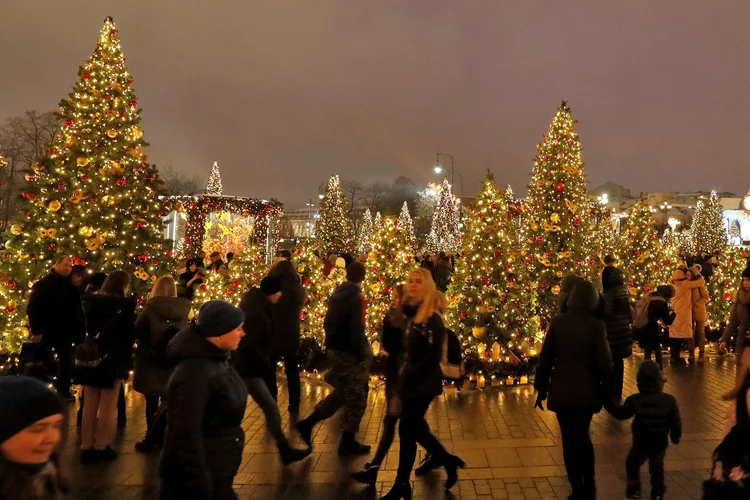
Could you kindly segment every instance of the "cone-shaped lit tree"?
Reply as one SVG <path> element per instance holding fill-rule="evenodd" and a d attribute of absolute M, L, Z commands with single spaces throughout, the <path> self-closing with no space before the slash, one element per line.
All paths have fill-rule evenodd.
<path fill-rule="evenodd" d="M 406 201 L 404 201 L 399 217 L 397 221 L 398 226 L 404 230 L 406 234 L 408 243 L 413 252 L 416 252 L 417 246 L 417 241 L 412 218 L 410 214 L 408 205 Z"/>
<path fill-rule="evenodd" d="M 581 145 L 568 104 L 564 100 L 552 120 L 548 131 L 537 146 L 538 154 L 533 160 L 532 182 L 529 186 L 528 208 L 525 229 L 529 252 L 525 258 L 528 266 L 533 266 L 538 305 L 543 316 L 550 317 L 555 307 L 555 299 L 560 290 L 560 282 L 565 274 L 575 273 L 596 281 L 598 267 L 593 257 L 597 253 L 590 240 L 592 224 Z"/>
<path fill-rule="evenodd" d="M 352 251 L 352 224 L 345 212 L 345 200 L 338 175 L 334 175 L 329 180 L 323 197 L 321 201 L 318 221 L 316 225 L 316 236 L 321 243 L 325 252 L 340 254 Z"/>
<path fill-rule="evenodd" d="M 251 243 L 246 246 L 244 250 L 233 259 L 227 274 L 209 273 L 204 282 L 196 291 L 193 301 L 195 311 L 199 309 L 204 303 L 213 300 L 223 300 L 233 304 L 238 305 L 246 292 L 254 287 L 259 286 L 260 282 L 267 272 L 268 268 L 263 249 L 259 244 Z"/>
<path fill-rule="evenodd" d="M 302 332 L 305 336 L 312 337 L 320 342 L 324 340 L 323 323 L 326 307 L 326 299 L 320 291 L 321 282 L 325 279 L 323 275 L 323 262 L 321 256 L 322 250 L 317 241 L 307 241 L 298 245 L 292 260 L 299 274 L 305 293 L 305 302 L 300 316 Z"/>
<path fill-rule="evenodd" d="M 722 207 L 718 195 L 714 189 L 708 198 L 699 200 L 693 216 L 691 227 L 692 241 L 695 252 L 706 252 L 710 254 L 723 249 L 727 243 L 727 231 L 722 214 Z"/>
<path fill-rule="evenodd" d="M 493 343 L 498 342 L 504 351 L 507 346 L 514 350 L 525 340 L 532 346 L 539 331 L 539 323 L 533 319 L 533 292 L 527 266 L 524 262 L 525 251 L 519 248 L 516 229 L 512 219 L 518 216 L 516 205 L 507 203 L 504 194 L 495 186 L 493 174 L 489 173 L 468 216 L 465 220 L 463 256 L 458 262 L 455 274 L 447 295 L 450 301 L 446 319 L 450 327 L 466 340 L 474 339 L 485 344 L 489 351 Z"/>
<path fill-rule="evenodd" d="M 717 258 L 717 262 L 713 267 L 713 275 L 706 285 L 707 290 L 711 299 L 707 306 L 707 314 L 708 320 L 706 326 L 708 330 L 722 331 L 728 321 L 740 285 L 742 272 L 747 265 L 746 259 L 741 249 L 732 245 L 726 245 Z"/>
<path fill-rule="evenodd" d="M 456 252 L 461 243 L 461 237 L 459 221 L 459 203 L 453 194 L 447 177 L 442 185 L 439 195 L 439 198 L 433 216 L 430 230 L 426 244 L 428 250 L 434 253 L 443 252 Z"/>
<path fill-rule="evenodd" d="M 206 195 L 223 195 L 223 185 L 221 179 L 220 171 L 217 162 L 214 162 L 206 187 Z"/>
<path fill-rule="evenodd" d="M 365 255 L 369 254 L 371 246 L 371 242 L 373 235 L 373 222 L 371 213 L 369 209 L 366 209 L 362 220 L 360 226 L 359 234 L 357 240 L 357 254 L 361 255 Z"/>

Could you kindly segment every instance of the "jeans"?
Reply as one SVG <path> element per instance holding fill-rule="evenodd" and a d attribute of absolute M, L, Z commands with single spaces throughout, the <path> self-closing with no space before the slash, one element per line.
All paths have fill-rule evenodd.
<path fill-rule="evenodd" d="M 649 470 L 651 482 L 651 497 L 659 496 L 663 496 L 665 492 L 664 461 L 666 449 L 657 449 L 651 450 L 633 446 L 627 456 L 626 463 L 627 485 L 630 487 L 636 487 L 640 489 L 640 468 L 648 459 L 649 463 Z"/>
<path fill-rule="evenodd" d="M 81 448 L 85 450 L 93 448 L 101 451 L 111 444 L 116 426 L 117 416 L 117 401 L 122 380 L 116 380 L 112 388 L 96 388 L 84 385 L 85 404 L 83 415 L 81 433 Z"/>
<path fill-rule="evenodd" d="M 624 360 L 618 356 L 613 357 L 614 373 L 614 383 L 615 387 L 614 396 L 618 398 L 622 397 L 624 378 Z"/>
<path fill-rule="evenodd" d="M 593 417 L 593 413 L 582 410 L 557 411 L 557 417 L 561 430 L 564 460 L 568 478 L 573 491 L 573 496 L 577 499 L 596 499 L 596 492 L 594 474 L 594 449 L 590 438 L 589 429 Z"/>
<path fill-rule="evenodd" d="M 323 419 L 327 419 L 334 415 L 339 409 L 344 408 L 342 423 L 344 431 L 356 434 L 366 409 L 369 390 L 369 370 L 373 359 L 367 355 L 363 360 L 347 353 L 329 350 L 328 355 L 331 367 L 325 378 L 326 382 L 332 385 L 334 389 L 330 394 L 316 405 L 315 409 Z"/>
<path fill-rule="evenodd" d="M 252 378 L 250 379 L 245 379 L 245 383 L 250 396 L 261 409 L 265 416 L 266 426 L 278 446 L 285 446 L 289 445 L 287 439 L 282 430 L 280 413 L 276 401 L 271 394 L 264 379 L 260 378 Z"/>
<path fill-rule="evenodd" d="M 59 366 L 59 370 L 57 376 L 57 382 L 56 387 L 59 393 L 64 396 L 70 395 L 71 391 L 71 383 L 75 352 L 75 348 L 72 342 L 63 342 L 51 347 L 57 355 Z"/>
<path fill-rule="evenodd" d="M 279 360 L 283 359 L 285 367 L 285 371 L 287 382 L 287 386 L 289 398 L 289 407 L 292 411 L 298 409 L 300 405 L 300 396 L 301 392 L 299 372 L 299 359 L 297 349 L 283 350 L 271 359 L 271 363 L 274 369 Z M 273 391 L 269 386 L 272 396 L 277 400 L 277 392 L 274 372 L 274 378 Z"/>
<path fill-rule="evenodd" d="M 446 450 L 432 433 L 424 417 L 433 398 L 424 396 L 405 400 L 403 402 L 399 428 L 400 448 L 396 482 L 408 482 L 416 458 L 417 442 L 431 455 L 441 461 L 447 454 Z"/>

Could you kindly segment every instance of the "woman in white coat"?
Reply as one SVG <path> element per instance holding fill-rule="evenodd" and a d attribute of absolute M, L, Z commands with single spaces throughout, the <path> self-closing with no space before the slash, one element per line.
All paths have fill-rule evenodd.
<path fill-rule="evenodd" d="M 692 289 L 699 288 L 705 284 L 705 280 L 701 277 L 693 280 L 688 280 L 685 270 L 681 268 L 673 271 L 671 282 L 675 290 L 675 295 L 671 301 L 676 317 L 669 330 L 671 362 L 675 363 L 680 361 L 680 352 L 684 340 L 689 340 L 693 339 Z"/>

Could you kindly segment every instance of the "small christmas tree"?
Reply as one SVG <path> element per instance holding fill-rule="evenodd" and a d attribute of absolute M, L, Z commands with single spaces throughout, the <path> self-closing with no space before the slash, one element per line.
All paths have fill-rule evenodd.
<path fill-rule="evenodd" d="M 397 223 L 399 227 L 403 228 L 406 233 L 408 243 L 413 252 L 416 252 L 417 248 L 417 241 L 414 229 L 413 221 L 409 211 L 408 205 L 406 201 L 404 201 Z"/>
<path fill-rule="evenodd" d="M 528 198 L 528 215 L 526 219 L 525 228 L 529 253 L 525 258 L 527 265 L 533 266 L 537 297 L 540 313 L 545 318 L 551 316 L 556 307 L 556 297 L 560 290 L 560 282 L 565 274 L 574 273 L 593 281 L 597 281 L 598 267 L 596 259 L 596 249 L 591 241 L 592 221 L 580 140 L 568 104 L 564 101 L 558 109 L 542 142 L 537 145 L 538 153 L 535 158 Z"/>
<path fill-rule="evenodd" d="M 326 306 L 325 298 L 319 290 L 321 282 L 325 279 L 323 275 L 323 261 L 321 257 L 322 250 L 316 241 L 307 241 L 298 245 L 292 260 L 299 274 L 305 293 L 305 302 L 300 316 L 302 332 L 305 336 L 312 337 L 320 342 L 324 340 L 323 323 Z"/>
<path fill-rule="evenodd" d="M 338 175 L 334 175 L 329 180 L 320 205 L 319 218 L 316 225 L 316 237 L 321 241 L 324 252 L 339 254 L 350 252 L 352 248 L 352 224 L 345 212 L 345 200 Z"/>
<path fill-rule="evenodd" d="M 458 199 L 453 196 L 452 190 L 447 178 L 446 178 L 442 185 L 439 195 L 439 197 L 432 220 L 431 227 L 426 244 L 428 250 L 434 253 L 445 252 L 456 252 L 461 244 L 461 237 L 459 219 L 460 204 Z"/>
<path fill-rule="evenodd" d="M 379 333 L 385 313 L 389 310 L 394 285 L 405 283 L 408 273 L 417 266 L 408 239 L 407 229 L 401 226 L 391 218 L 385 218 L 376 229 L 372 244 L 372 250 L 366 262 L 367 274 L 366 273 L 364 294 L 367 302 L 367 329 L 371 338 L 376 338 Z"/>
<path fill-rule="evenodd" d="M 465 223 L 463 257 L 458 261 L 452 284 L 448 291 L 450 305 L 446 317 L 447 323 L 458 334 L 465 339 L 473 337 L 488 347 L 496 341 L 504 351 L 507 346 L 518 352 L 521 343 L 525 340 L 532 346 L 539 331 L 539 323 L 533 320 L 533 296 L 531 283 L 524 259 L 524 252 L 517 243 L 517 231 L 512 219 L 517 216 L 516 208 L 506 202 L 506 196 L 495 186 L 493 174 L 489 173 Z"/>
<path fill-rule="evenodd" d="M 707 314 L 708 320 L 706 325 L 707 331 L 713 331 L 715 336 L 722 333 L 731 313 L 740 284 L 742 272 L 747 265 L 746 259 L 741 249 L 732 245 L 726 245 L 721 251 L 713 268 L 713 274 L 706 287 L 710 297 L 710 301 L 707 306 Z"/>
<path fill-rule="evenodd" d="M 722 213 L 722 207 L 718 195 L 714 189 L 707 199 L 703 199 L 699 200 L 693 216 L 691 227 L 691 232 L 694 248 L 696 252 L 705 252 L 712 254 L 716 251 L 722 250 L 727 245 L 727 232 Z"/>
<path fill-rule="evenodd" d="M 238 306 L 245 292 L 259 285 L 261 280 L 267 273 L 268 268 L 265 258 L 263 249 L 259 244 L 251 243 L 246 245 L 244 250 L 233 259 L 229 267 L 229 272 L 224 275 L 216 272 L 208 273 L 203 284 L 198 287 L 194 296 L 193 302 L 196 312 L 206 302 L 213 300 L 223 300 Z"/>
<path fill-rule="evenodd" d="M 371 242 L 373 235 L 373 222 L 371 213 L 369 209 L 366 209 L 362 220 L 360 226 L 358 238 L 357 255 L 365 255 L 369 254 L 371 246 Z"/>
<path fill-rule="evenodd" d="M 220 196 L 223 195 L 223 187 L 219 170 L 218 163 L 214 162 L 205 190 L 207 195 L 216 195 Z"/>

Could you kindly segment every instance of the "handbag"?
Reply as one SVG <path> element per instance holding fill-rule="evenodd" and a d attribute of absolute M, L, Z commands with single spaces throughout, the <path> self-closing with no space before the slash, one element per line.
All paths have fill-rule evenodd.
<path fill-rule="evenodd" d="M 88 328 L 86 325 L 87 335 L 85 340 L 75 348 L 75 366 L 92 368 L 99 366 L 106 357 L 107 353 L 102 355 L 99 349 L 98 340 L 102 334 L 106 331 L 119 316 L 123 310 L 117 310 L 115 314 L 109 321 L 101 331 L 94 336 L 88 334 Z"/>

